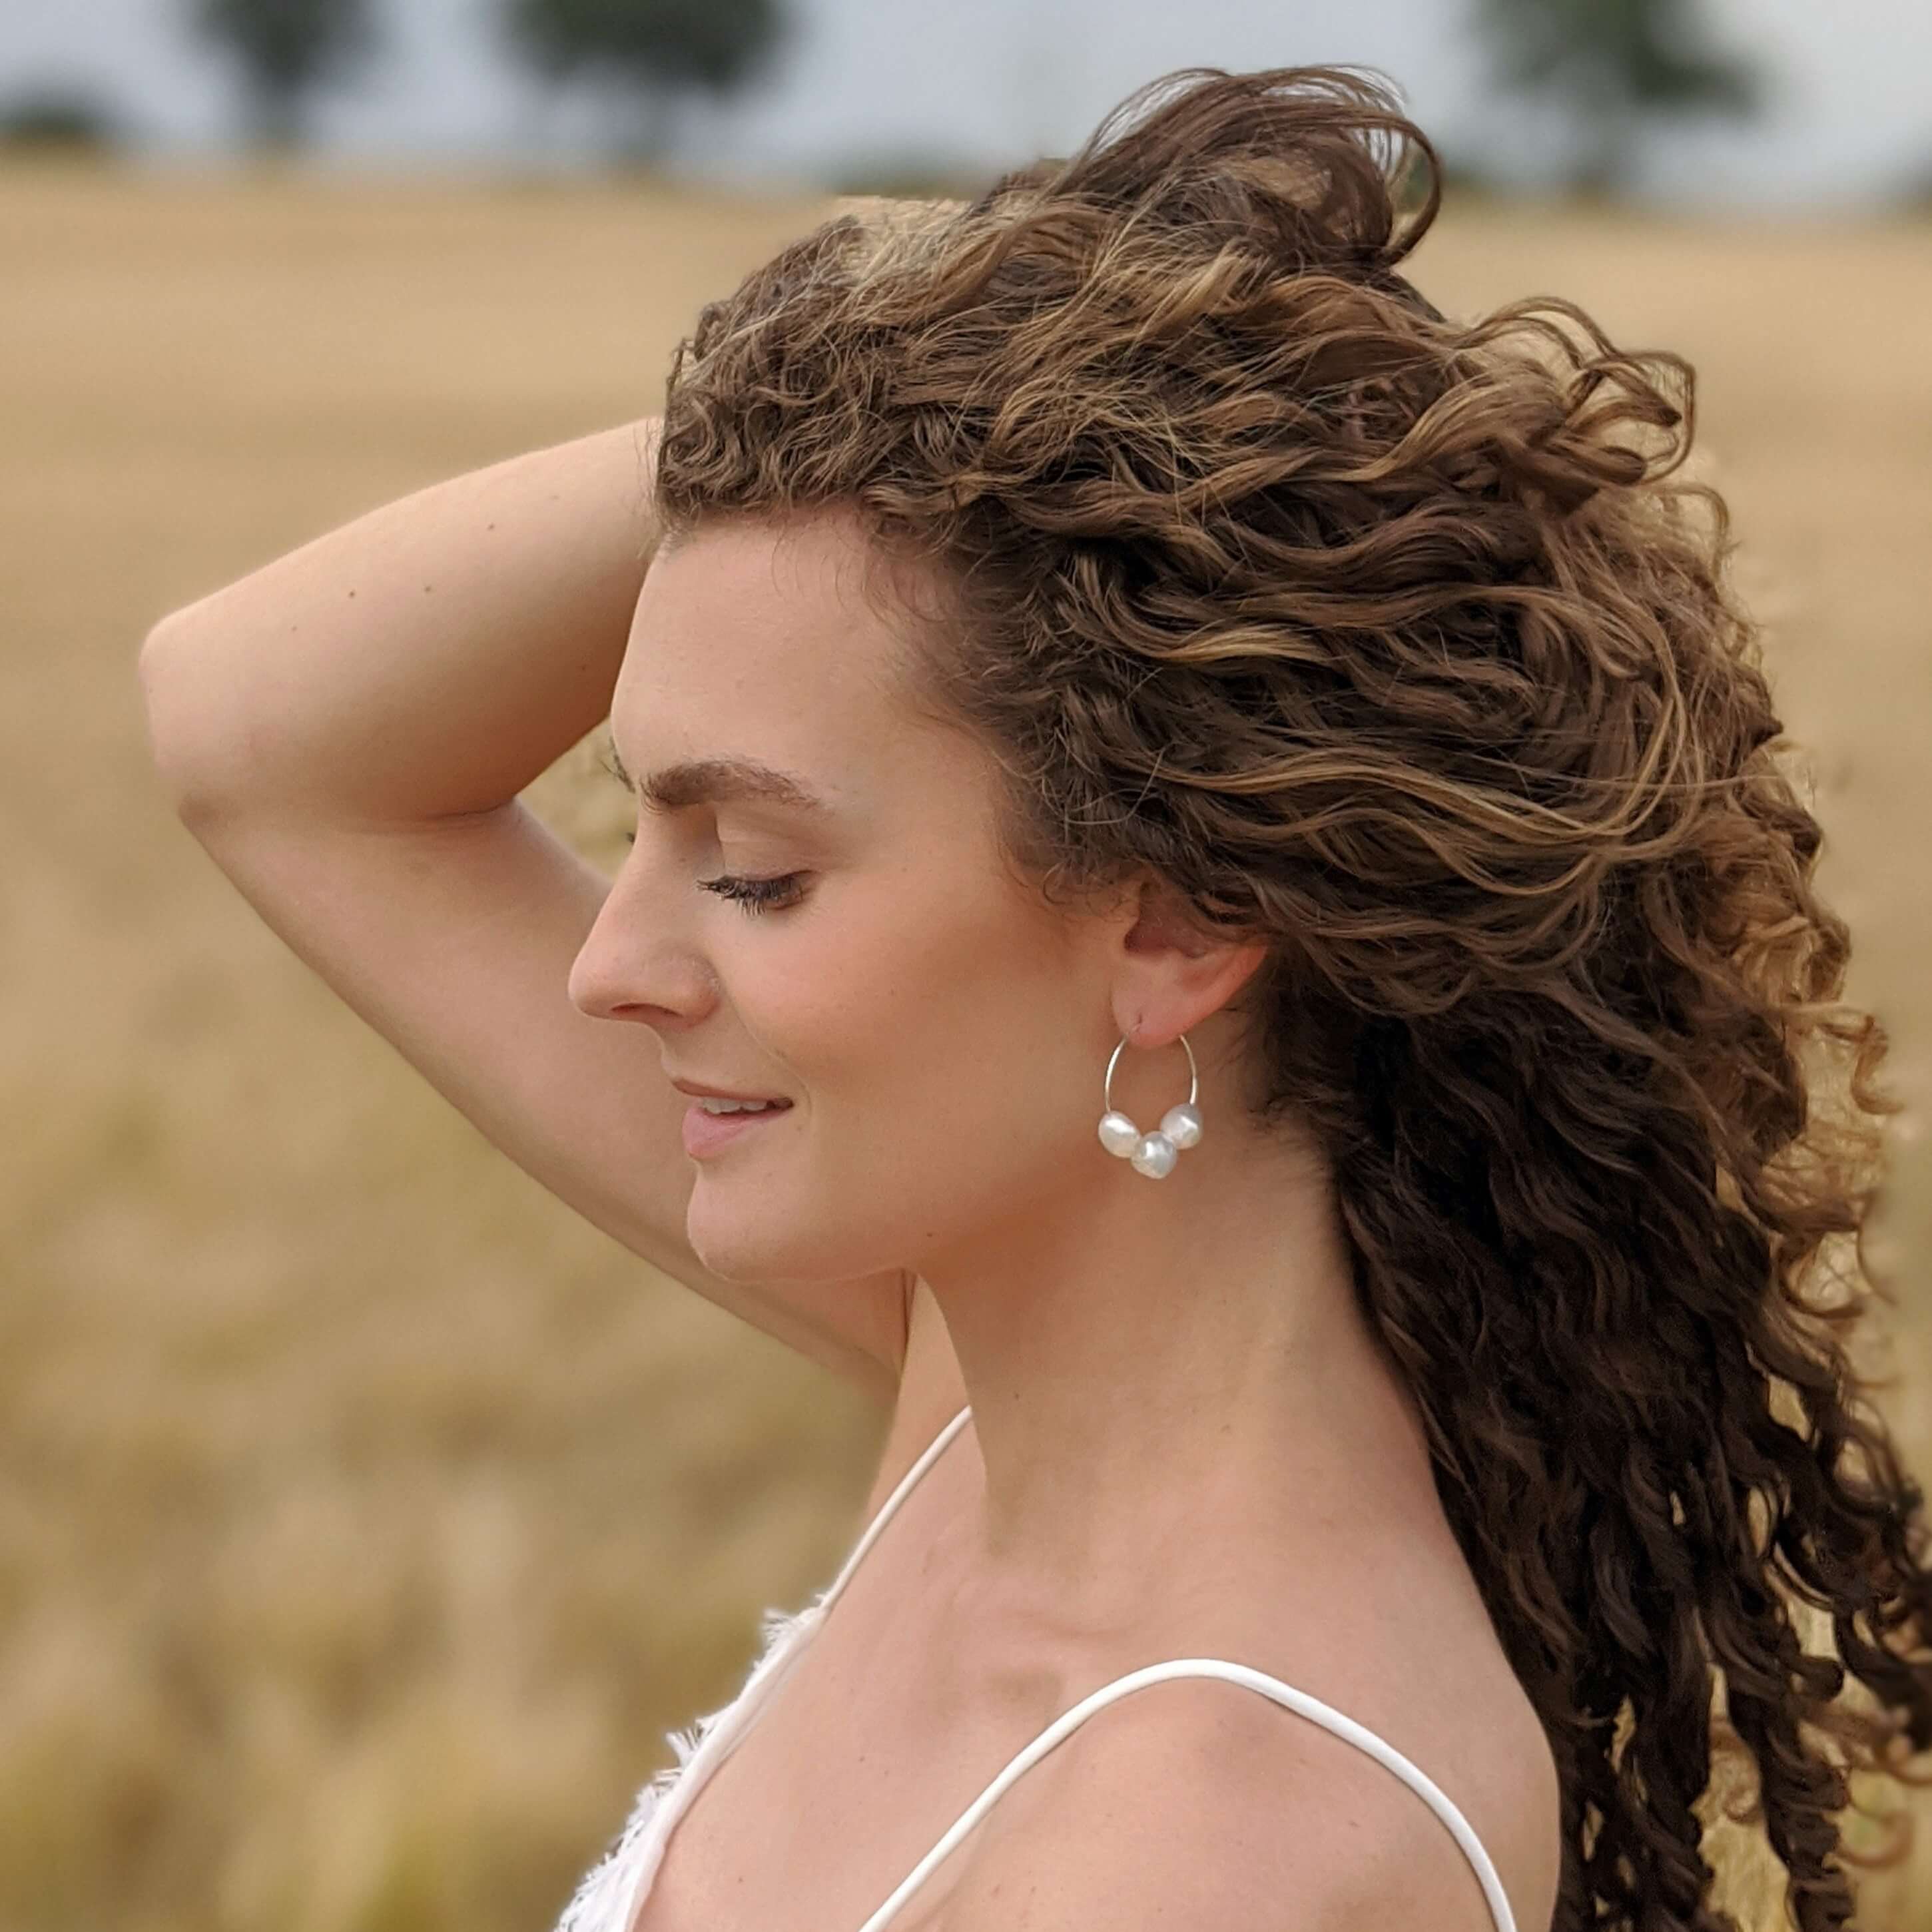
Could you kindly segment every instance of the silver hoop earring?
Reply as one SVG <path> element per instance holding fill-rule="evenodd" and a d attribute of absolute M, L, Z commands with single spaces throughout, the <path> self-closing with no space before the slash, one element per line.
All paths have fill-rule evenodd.
<path fill-rule="evenodd" d="M 1194 1147 L 1201 1138 L 1203 1120 L 1195 1102 L 1198 1094 L 1198 1072 L 1192 1049 L 1184 1034 L 1179 1038 L 1188 1056 L 1191 1086 L 1187 1101 L 1173 1106 L 1162 1116 L 1159 1130 L 1144 1134 L 1130 1118 L 1112 1107 L 1111 1082 L 1117 1061 L 1127 1041 L 1124 1035 L 1110 1058 L 1103 1085 L 1103 1112 L 1098 1126 L 1099 1140 L 1110 1154 L 1129 1160 L 1136 1172 L 1150 1178 L 1163 1178 L 1174 1168 L 1178 1150 Z"/>

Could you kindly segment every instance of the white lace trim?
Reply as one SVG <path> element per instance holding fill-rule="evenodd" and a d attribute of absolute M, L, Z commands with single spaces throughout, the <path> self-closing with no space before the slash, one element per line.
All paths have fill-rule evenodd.
<path fill-rule="evenodd" d="M 760 1652 L 736 1699 L 717 1711 L 698 1717 L 686 1730 L 665 1733 L 676 1761 L 655 1772 L 639 1790 L 626 1821 L 602 1856 L 582 1877 L 554 1928 L 554 1932 L 628 1932 L 622 1916 L 628 1903 L 634 1910 L 638 1870 L 652 1846 L 653 1828 L 700 1752 L 734 1715 L 748 1715 L 752 1692 L 791 1646 L 792 1640 L 821 1613 L 833 1587 L 829 1585 L 811 1604 L 796 1612 L 768 1607 L 761 1616 Z"/>
<path fill-rule="evenodd" d="M 914 1486 L 970 1417 L 968 1406 L 962 1407 L 914 1462 L 866 1528 L 836 1576 L 800 1611 L 766 1609 L 761 1618 L 761 1650 L 736 1698 L 724 1708 L 697 1719 L 686 1731 L 666 1733 L 676 1761 L 653 1775 L 637 1795 L 628 1818 L 604 1855 L 584 1876 L 557 1922 L 554 1932 L 629 1932 L 628 1918 L 649 1892 L 664 1840 L 698 1786 L 686 1780 L 734 1748 L 770 1688 L 770 1682 L 823 1616 Z"/>

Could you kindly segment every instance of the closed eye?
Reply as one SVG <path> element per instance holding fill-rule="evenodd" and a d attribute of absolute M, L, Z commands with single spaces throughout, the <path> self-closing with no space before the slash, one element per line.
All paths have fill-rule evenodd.
<path fill-rule="evenodd" d="M 698 882 L 704 889 L 740 904 L 748 914 L 754 914 L 772 910 L 780 910 L 796 903 L 803 895 L 798 883 L 804 875 L 793 874 L 765 878 L 722 875 Z"/>
<path fill-rule="evenodd" d="M 702 888 L 740 905 L 748 914 L 754 915 L 767 910 L 782 910 L 796 902 L 802 896 L 801 883 L 806 875 L 800 872 L 767 877 L 725 874 L 697 881 Z M 622 834 L 627 845 L 634 845 L 636 836 L 633 830 Z"/>

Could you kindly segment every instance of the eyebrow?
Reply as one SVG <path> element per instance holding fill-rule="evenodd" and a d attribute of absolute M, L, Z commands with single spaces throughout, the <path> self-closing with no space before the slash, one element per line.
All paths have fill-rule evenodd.
<path fill-rule="evenodd" d="M 665 814 L 707 802 L 774 802 L 808 813 L 824 814 L 831 808 L 797 776 L 746 758 L 722 756 L 675 764 L 649 772 L 640 783 L 624 765 L 614 740 L 606 736 L 606 768 L 650 810 Z"/>

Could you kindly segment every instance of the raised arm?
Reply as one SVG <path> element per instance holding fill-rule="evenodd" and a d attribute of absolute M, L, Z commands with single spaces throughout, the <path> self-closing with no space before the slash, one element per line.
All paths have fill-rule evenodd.
<path fill-rule="evenodd" d="M 646 511 L 658 424 L 648 418 L 518 457 L 414 493 L 320 537 L 157 623 L 139 656 L 154 759 L 185 824 L 267 924 L 505 1152 L 587 1218 L 670 1276 L 890 1402 L 904 1363 L 910 1278 L 898 1270 L 843 1282 L 764 1284 L 727 1281 L 701 1264 L 684 1233 L 692 1172 L 680 1137 L 686 1099 L 669 1085 L 650 1030 L 590 1018 L 571 1004 L 567 978 L 608 887 L 523 804 L 517 794 L 607 716 L 654 536 Z"/>
<path fill-rule="evenodd" d="M 226 806 L 304 808 L 346 823 L 408 823 L 493 809 L 512 798 L 606 716 L 654 536 L 646 505 L 658 420 L 650 417 L 506 460 L 415 492 L 305 543 L 236 583 L 162 618 L 142 645 L 140 664 L 155 760 L 186 818 L 203 818 Z"/>

